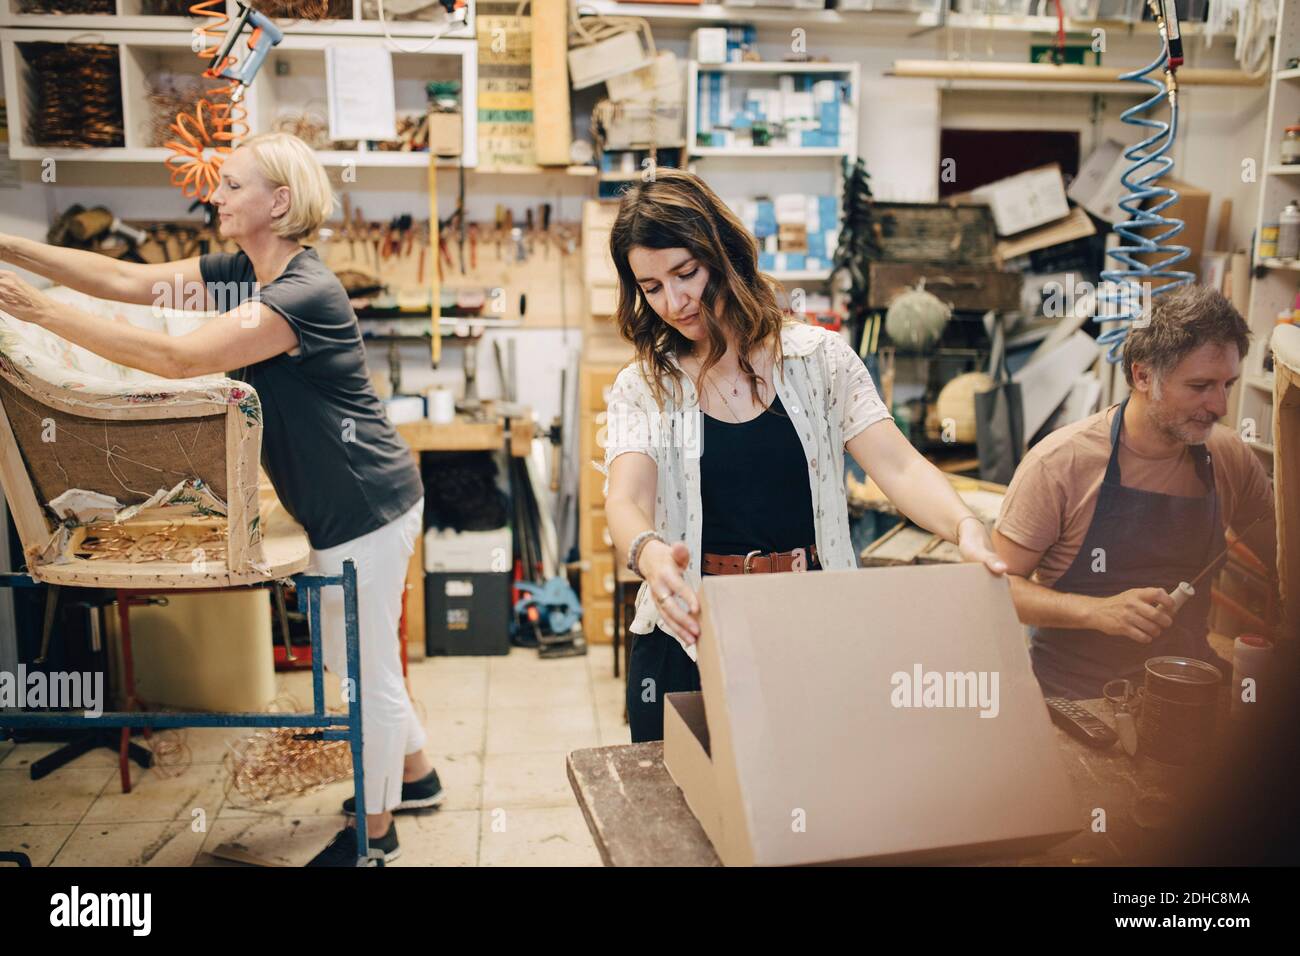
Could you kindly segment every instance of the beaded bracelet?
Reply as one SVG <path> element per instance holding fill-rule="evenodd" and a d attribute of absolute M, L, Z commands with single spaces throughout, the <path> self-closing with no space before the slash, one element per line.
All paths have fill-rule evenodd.
<path fill-rule="evenodd" d="M 654 529 L 641 532 L 633 541 L 629 548 L 627 564 L 628 569 L 640 577 L 644 577 L 641 573 L 639 567 L 639 555 L 647 541 L 653 539 L 666 543 L 663 537 Z"/>

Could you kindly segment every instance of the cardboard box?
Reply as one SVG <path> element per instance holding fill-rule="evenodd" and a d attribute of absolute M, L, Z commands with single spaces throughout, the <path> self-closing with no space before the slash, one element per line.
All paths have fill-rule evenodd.
<path fill-rule="evenodd" d="M 1003 236 L 1013 235 L 1063 218 L 1070 212 L 1059 166 L 1054 163 L 1017 174 L 972 190 L 971 195 L 988 203 L 992 209 L 998 235 Z"/>
<path fill-rule="evenodd" d="M 1005 262 L 1037 250 L 1051 247 L 1095 234 L 1096 229 L 1087 213 L 1081 208 L 1075 208 L 1062 220 L 1023 233 L 1013 239 L 1001 240 L 997 245 L 999 257 Z"/>
<path fill-rule="evenodd" d="M 948 860 L 986 854 L 1030 853 L 1069 837 L 1088 823 L 1075 800 L 1006 582 L 977 565 L 959 564 L 704 578 L 701 587 L 701 637 L 698 645 L 702 695 L 665 695 L 665 764 L 726 865 L 784 865 L 857 861 Z M 939 675 L 941 693 L 933 696 L 934 674 Z"/>
<path fill-rule="evenodd" d="M 1184 223 L 1184 228 L 1178 235 L 1166 240 L 1166 244 L 1186 246 L 1190 251 L 1189 257 L 1172 267 L 1177 271 L 1186 271 L 1200 276 L 1202 254 L 1205 247 L 1211 197 L 1210 192 L 1171 177 L 1163 177 L 1157 184 L 1175 190 L 1179 195 L 1179 199 L 1160 214 L 1166 219 L 1181 219 Z M 1139 256 L 1138 260 L 1149 262 L 1162 260 L 1168 256 Z M 1153 229 L 1143 229 L 1141 234 L 1151 236 L 1157 231 Z M 1114 260 L 1110 258 L 1106 266 L 1111 267 Z"/>
<path fill-rule="evenodd" d="M 463 145 L 462 137 L 463 129 L 462 114 L 458 112 L 432 112 L 428 116 L 430 149 L 438 156 L 461 156 Z"/>
<path fill-rule="evenodd" d="M 506 572 L 512 564 L 513 546 L 512 528 L 506 526 L 496 530 L 456 532 L 451 529 L 430 528 L 424 534 L 424 568 L 426 572 Z"/>
<path fill-rule="evenodd" d="M 691 48 L 692 56 L 698 63 L 711 65 L 727 63 L 727 29 L 723 27 L 707 27 L 697 29 L 693 32 L 691 40 Z"/>
<path fill-rule="evenodd" d="M 1132 162 L 1123 158 L 1124 147 L 1119 141 L 1108 139 L 1095 149 L 1083 164 L 1067 192 L 1068 198 L 1098 218 L 1113 225 L 1128 218 L 1128 214 L 1117 205 L 1127 191 L 1121 180 L 1122 173 Z"/>
<path fill-rule="evenodd" d="M 641 32 L 623 32 L 586 46 L 573 47 L 568 50 L 569 74 L 572 88 L 577 91 L 618 76 L 653 64 L 643 45 Z"/>

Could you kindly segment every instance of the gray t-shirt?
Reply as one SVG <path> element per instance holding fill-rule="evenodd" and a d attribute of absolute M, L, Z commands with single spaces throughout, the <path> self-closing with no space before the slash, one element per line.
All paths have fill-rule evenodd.
<path fill-rule="evenodd" d="M 224 312 L 253 297 L 285 318 L 298 336 L 299 354 L 284 353 L 230 374 L 254 387 L 261 400 L 264 421 L 262 463 L 283 505 L 304 528 L 314 549 L 331 548 L 367 534 L 403 515 L 421 498 L 424 489 L 410 449 L 393 428 L 369 380 L 359 325 L 343 286 L 313 250 L 309 248 L 295 256 L 281 275 L 270 283 L 258 288 L 252 263 L 244 252 L 209 254 L 200 257 L 200 269 L 212 303 Z"/>

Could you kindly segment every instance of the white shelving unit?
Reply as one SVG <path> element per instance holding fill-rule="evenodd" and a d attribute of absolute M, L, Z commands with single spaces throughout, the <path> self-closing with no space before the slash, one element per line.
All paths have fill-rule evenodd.
<path fill-rule="evenodd" d="M 947 12 L 941 23 L 938 11 L 926 11 L 916 15 L 916 25 L 920 27 L 946 27 L 963 30 L 990 31 L 1001 33 L 1024 33 L 1055 34 L 1059 28 L 1055 15 L 1034 15 L 992 14 L 977 12 Z M 1090 20 L 1065 16 L 1063 25 L 1066 32 L 1089 32 L 1095 28 L 1126 33 L 1155 35 L 1157 31 L 1154 21 Z M 1185 37 L 1200 36 L 1204 31 L 1204 24 L 1196 22 L 1180 22 L 1180 34 Z M 1230 43 L 1235 41 L 1231 35 L 1219 38 Z"/>
<path fill-rule="evenodd" d="M 1235 418 L 1240 432 L 1255 435 L 1251 447 L 1271 464 L 1274 377 L 1264 369 L 1264 359 L 1277 313 L 1292 308 L 1300 285 L 1300 259 L 1261 259 L 1255 250 L 1256 277 L 1253 282 L 1246 317 L 1252 332 L 1252 345 L 1241 370 L 1244 387 L 1240 387 Z M 1280 148 L 1284 127 L 1295 124 L 1300 116 L 1300 69 L 1285 69 L 1286 60 L 1300 55 L 1300 0 L 1281 0 L 1276 38 L 1274 44 L 1261 178 L 1259 186 L 1260 201 L 1256 219 L 1256 237 L 1265 223 L 1276 222 L 1285 203 L 1300 196 L 1300 166 L 1284 166 L 1280 161 Z"/>
<path fill-rule="evenodd" d="M 15 159 L 147 163 L 161 163 L 172 153 L 164 147 L 152 146 L 149 135 L 148 78 L 159 69 L 199 76 L 203 63 L 191 48 L 191 30 L 111 30 L 73 33 L 67 30 L 25 28 L 0 29 L 0 46 L 3 50 L 5 88 L 10 118 L 10 155 Z M 29 67 L 19 44 L 40 41 L 67 43 L 101 43 L 118 46 L 122 92 L 125 146 L 93 149 L 42 146 L 28 141 Z M 243 100 L 251 133 L 266 132 L 283 112 L 311 110 L 327 115 L 325 49 L 345 39 L 338 34 L 290 34 L 270 53 Z M 461 81 L 462 141 L 466 168 L 477 165 L 477 42 L 463 39 L 427 39 L 418 53 L 392 52 L 397 111 L 421 112 L 425 103 L 424 83 L 437 79 L 457 79 Z M 428 153 L 357 150 L 318 152 L 324 165 L 388 168 L 427 167 Z M 383 37 L 359 36 L 346 38 L 349 43 L 385 44 Z M 438 165 L 455 167 L 455 158 L 443 158 Z"/>
<path fill-rule="evenodd" d="M 856 156 L 858 139 L 857 121 L 860 95 L 859 63 L 808 63 L 776 61 L 712 64 L 701 64 L 691 59 L 687 72 L 686 154 L 689 160 L 708 160 L 712 158 L 738 159 L 748 163 L 812 158 L 831 161 L 830 193 L 838 202 L 842 191 L 841 162 Z M 785 145 L 768 147 L 742 146 L 717 147 L 696 145 L 696 132 L 699 103 L 699 78 L 702 73 L 720 73 L 743 77 L 774 78 L 784 74 L 809 74 L 821 78 L 840 78 L 848 80 L 849 96 L 848 107 L 849 125 L 840 131 L 839 146 L 800 147 Z M 767 273 L 784 284 L 805 283 L 821 284 L 830 280 L 830 268 L 771 271 Z"/>
<path fill-rule="evenodd" d="M 189 31 L 197 24 L 213 21 L 206 17 L 160 16 L 144 15 L 142 0 L 115 0 L 114 14 L 85 14 L 69 15 L 23 12 L 25 4 L 20 0 L 0 0 L 0 26 L 13 26 L 78 30 L 152 30 L 175 29 Z M 363 36 L 383 36 L 385 24 L 378 19 L 378 0 L 352 0 L 352 18 L 315 21 L 280 19 L 274 21 L 283 29 L 294 34 L 313 34 Z M 393 38 L 412 37 L 431 37 L 436 27 L 431 21 L 393 19 L 389 14 L 386 25 Z M 474 0 L 470 0 L 467 21 L 446 32 L 445 38 L 473 38 L 475 34 Z M 227 0 L 226 13 L 233 18 L 238 13 L 234 0 Z"/>
<path fill-rule="evenodd" d="M 323 116 L 326 112 L 326 49 L 341 41 L 337 34 L 291 34 L 271 52 L 249 91 L 258 93 L 250 117 L 254 132 L 271 129 L 278 116 L 312 105 Z M 467 169 L 477 166 L 477 42 L 460 39 L 432 39 L 421 45 L 421 52 L 392 52 L 396 107 L 399 113 L 422 113 L 426 103 L 425 84 L 433 80 L 460 80 L 461 94 L 463 161 Z M 427 152 L 352 151 L 321 151 L 317 153 L 325 165 L 391 168 L 428 167 Z M 347 43 L 386 43 L 382 37 L 348 37 Z M 439 166 L 456 166 L 455 158 L 439 159 Z"/>
<path fill-rule="evenodd" d="M 713 24 L 741 23 L 790 25 L 793 21 L 805 28 L 842 28 L 847 26 L 904 32 L 914 30 L 918 24 L 918 12 L 890 10 L 835 10 L 753 6 L 712 3 L 687 4 L 669 3 L 626 3 L 615 0 L 580 0 L 580 12 L 614 16 L 633 16 L 643 18 L 657 25 L 705 26 Z"/>
<path fill-rule="evenodd" d="M 175 30 L 191 31 L 195 25 L 210 20 L 206 17 L 194 18 L 175 16 L 145 15 L 142 0 L 115 0 L 113 14 L 68 14 L 25 12 L 26 9 L 40 7 L 37 3 L 25 4 L 20 0 L 0 0 L 0 26 L 71 30 L 132 30 L 136 31 Z"/>
<path fill-rule="evenodd" d="M 435 23 L 425 20 L 394 19 L 387 9 L 385 22 L 379 19 L 378 0 L 353 0 L 353 16 L 349 19 L 309 21 L 276 21 L 280 26 L 290 28 L 294 34 L 312 34 L 383 37 L 386 26 L 388 34 L 398 40 L 408 37 L 419 38 L 435 36 Z M 449 30 L 439 38 L 454 39 L 474 38 L 476 31 L 474 0 L 470 0 L 467 21 Z M 418 44 L 400 43 L 402 48 L 415 52 L 419 50 Z"/>

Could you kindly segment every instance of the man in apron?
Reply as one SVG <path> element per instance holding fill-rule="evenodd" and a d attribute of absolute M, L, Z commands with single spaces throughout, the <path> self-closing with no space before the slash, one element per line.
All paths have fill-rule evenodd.
<path fill-rule="evenodd" d="M 1214 423 L 1227 414 L 1227 399 L 1247 351 L 1249 331 L 1240 315 L 1219 293 L 1194 285 L 1158 298 L 1149 325 L 1132 328 L 1124 347 L 1123 368 L 1132 392 L 1124 402 L 1053 432 L 1028 452 L 1012 480 L 993 536 L 994 547 L 1008 564 L 1012 595 L 1021 621 L 1031 627 L 1030 656 L 1045 695 L 1075 699 L 1100 697 L 1103 684 L 1117 677 L 1140 678 L 1146 659 L 1175 654 L 1222 664 L 1208 645 L 1211 575 L 1198 581 L 1195 595 L 1176 612 L 1169 592 L 1192 580 L 1224 550 L 1226 528 L 1252 528 L 1247 542 L 1268 566 L 1277 558 L 1272 484 L 1258 457 L 1234 430 Z"/>

